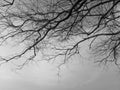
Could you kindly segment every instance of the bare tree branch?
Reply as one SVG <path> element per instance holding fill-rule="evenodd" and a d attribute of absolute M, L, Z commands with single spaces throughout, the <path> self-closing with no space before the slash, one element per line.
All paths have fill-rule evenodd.
<path fill-rule="evenodd" d="M 7 10 L 8 11 L 1 11 L 0 20 L 0 25 L 4 27 L 5 28 L 1 28 L 1 32 L 0 37 L 1 41 L 1 45 L 5 42 L 10 38 L 13 40 L 17 38 L 18 40 L 19 38 L 18 43 L 22 43 L 23 44 L 28 43 L 24 49 L 19 53 L 15 55 L 8 58 L 4 58 L 3 61 L 11 61 L 11 60 L 23 57 L 26 53 L 33 52 L 33 54 L 29 56 L 27 63 L 30 60 L 32 60 L 36 57 L 39 52 L 43 52 L 44 57 L 45 55 L 48 61 L 55 58 L 64 56 L 64 58 L 60 66 L 66 63 L 73 56 L 77 54 L 80 54 L 80 48 L 79 48 L 81 44 L 87 41 L 88 42 L 89 42 L 88 48 L 94 52 L 95 52 L 94 55 L 99 55 L 95 62 L 113 62 L 116 64 L 115 65 L 119 66 L 120 48 L 120 36 L 119 38 L 120 32 L 120 20 L 119 22 L 120 15 L 120 11 L 119 7 L 120 3 L 120 0 L 43 0 L 13 0 L 11 1 L 3 0 L 3 4 L 1 8 L 5 7 L 10 6 Z M 51 54 L 46 56 L 45 51 L 46 53 L 48 49 L 54 49 L 52 55 Z M 60 44 L 56 46 L 57 43 L 61 43 Z M 49 42 L 47 43 L 44 42 Z"/>

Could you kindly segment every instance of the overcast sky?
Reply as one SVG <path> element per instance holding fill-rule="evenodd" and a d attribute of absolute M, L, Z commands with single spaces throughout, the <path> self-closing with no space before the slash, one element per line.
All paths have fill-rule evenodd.
<path fill-rule="evenodd" d="M 10 64 L 5 64 L 0 67 L 0 90 L 119 90 L 120 88 L 120 74 L 116 68 L 104 68 L 99 67 L 91 62 L 85 61 L 83 57 L 82 60 L 78 61 L 77 60 L 69 64 L 62 66 L 60 73 L 60 77 L 58 77 L 58 70 L 55 65 L 56 64 L 50 64 L 44 61 L 36 63 L 32 63 L 26 66 L 26 67 L 19 71 L 15 71 L 17 70 Z M 0 54 L 4 56 L 5 55 L 10 54 L 7 52 L 10 52 L 10 49 L 6 49 L 3 47 L 1 47 L 0 50 L 1 50 Z M 78 58 L 73 58 L 76 59 Z"/>

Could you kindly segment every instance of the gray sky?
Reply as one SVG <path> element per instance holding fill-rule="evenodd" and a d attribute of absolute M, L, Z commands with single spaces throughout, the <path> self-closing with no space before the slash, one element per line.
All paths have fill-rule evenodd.
<path fill-rule="evenodd" d="M 61 70 L 60 75 L 61 75 L 58 79 L 57 73 L 58 75 L 58 70 L 55 66 L 55 64 L 50 64 L 44 61 L 37 63 L 38 64 L 32 63 L 28 65 L 23 69 L 19 71 L 15 71 L 16 69 L 10 64 L 6 64 L 1 66 L 0 69 L 0 90 L 119 90 L 120 88 L 120 74 L 117 69 L 112 67 L 106 68 L 102 69 L 104 68 L 99 67 L 96 65 L 92 64 L 92 62 L 85 61 L 83 57 L 82 60 L 78 61 L 76 60 L 73 62 L 69 64 L 64 65 Z M 6 51 L 8 50 L 4 48 L 0 48 L 1 51 L 2 49 L 2 52 L 0 52 L 1 55 L 7 55 L 10 50 Z M 78 58 L 73 58 L 76 59 Z"/>
<path fill-rule="evenodd" d="M 89 62 L 81 62 L 85 60 L 82 59 L 78 64 L 78 61 L 74 62 L 75 63 L 68 64 L 62 67 L 60 74 L 61 75 L 58 79 L 57 73 L 58 75 L 58 70 L 55 66 L 54 64 L 50 64 L 44 61 L 36 64 L 34 63 L 31 64 L 26 66 L 25 68 L 19 71 L 15 71 L 15 68 L 9 64 L 2 65 L 0 68 L 0 90 L 120 90 L 120 74 L 117 69 L 112 67 L 106 68 L 104 69 L 96 66 Z M 9 47 L 0 47 L 0 55 L 5 56 L 10 54 L 8 53 L 12 51 L 11 50 Z M 19 49 L 17 49 L 19 52 L 20 47 Z M 16 51 L 16 49 L 12 50 L 15 51 Z"/>

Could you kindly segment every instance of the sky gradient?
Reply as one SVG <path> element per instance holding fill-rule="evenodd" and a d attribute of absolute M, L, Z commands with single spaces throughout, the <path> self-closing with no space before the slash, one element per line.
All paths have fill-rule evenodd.
<path fill-rule="evenodd" d="M 0 69 L 0 90 L 119 90 L 120 88 L 120 74 L 118 69 L 112 65 L 108 67 L 103 68 L 103 66 L 101 67 L 97 65 L 90 61 L 87 61 L 86 58 L 81 58 L 81 60 L 78 59 L 80 58 L 73 58 L 75 59 L 71 62 L 62 66 L 60 72 L 59 71 L 60 76 L 58 78 L 58 69 L 55 64 L 55 63 L 51 64 L 45 61 L 43 61 L 35 63 L 30 63 L 30 64 L 25 66 L 22 70 L 16 71 L 16 69 L 13 64 L 8 63 L 1 66 Z M 3 52 L 0 52 L 1 55 L 8 55 L 11 50 L 7 48 L 6 50 L 5 47 L 1 47 L 0 50 Z"/>

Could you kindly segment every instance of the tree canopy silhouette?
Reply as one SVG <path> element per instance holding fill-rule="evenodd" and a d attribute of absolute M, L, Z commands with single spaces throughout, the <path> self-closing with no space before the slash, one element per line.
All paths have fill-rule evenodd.
<path fill-rule="evenodd" d="M 3 0 L 0 6 L 0 23 L 1 27 L 0 32 L 1 45 L 10 39 L 15 40 L 18 45 L 25 44 L 25 45 L 26 46 L 22 47 L 21 52 L 17 53 L 13 56 L 5 58 L 1 57 L 1 62 L 3 61 L 7 62 L 16 59 L 20 58 L 29 53 L 30 53 L 29 56 L 24 63 L 24 64 L 35 58 L 39 52 L 43 52 L 42 53 L 46 58 L 48 60 L 54 59 L 60 56 L 60 57 L 64 57 L 62 64 L 66 63 L 66 61 L 68 61 L 70 57 L 74 56 L 75 54 L 79 54 L 81 49 L 80 48 L 82 43 L 87 42 L 88 42 L 89 49 L 93 52 L 94 56 L 97 56 L 96 62 L 100 62 L 105 63 L 112 62 L 119 67 L 120 47 L 120 0 L 10 0 Z M 47 52 L 52 52 L 51 55 L 47 55 Z"/>

